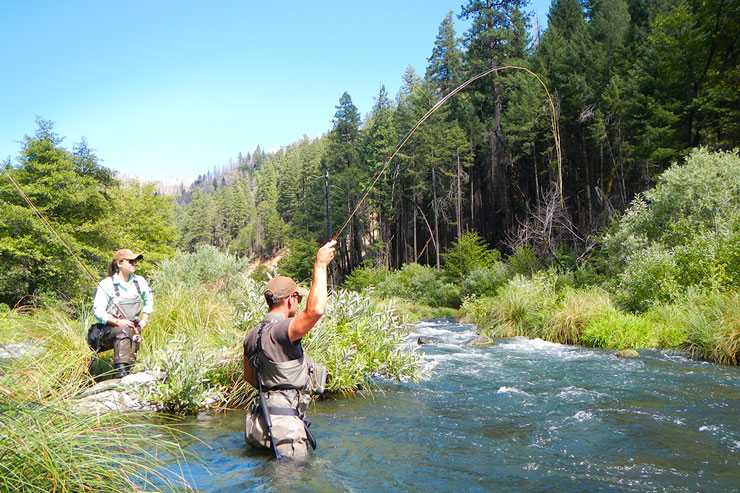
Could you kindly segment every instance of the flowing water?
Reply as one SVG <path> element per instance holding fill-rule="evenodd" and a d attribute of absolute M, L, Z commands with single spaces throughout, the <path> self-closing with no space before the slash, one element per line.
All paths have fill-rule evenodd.
<path fill-rule="evenodd" d="M 466 345 L 475 335 L 473 326 L 442 320 L 420 322 L 407 342 L 415 345 L 419 336 L 435 337 L 442 342 L 418 348 L 434 368 L 430 376 L 421 383 L 380 381 L 372 396 L 319 401 L 308 414 L 319 446 L 307 461 L 276 461 L 243 445 L 244 411 L 201 416 L 183 427 L 200 440 L 188 440 L 184 446 L 202 457 L 202 463 L 190 463 L 184 473 L 200 491 L 493 491 L 500 490 L 603 491 L 724 491 L 740 489 L 740 369 L 700 362 L 658 350 L 641 350 L 639 360 L 616 359 L 614 351 L 588 349 L 520 338 L 506 339 L 496 346 L 472 347 Z"/>

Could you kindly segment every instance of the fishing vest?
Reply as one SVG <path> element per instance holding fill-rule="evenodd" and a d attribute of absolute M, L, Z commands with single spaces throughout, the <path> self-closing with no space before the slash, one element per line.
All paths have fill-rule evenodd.
<path fill-rule="evenodd" d="M 134 277 L 133 282 L 136 288 L 136 293 L 127 292 L 122 295 L 119 285 L 115 283 L 111 275 L 111 279 L 115 293 L 114 297 L 110 299 L 107 307 L 106 312 L 114 317 L 118 318 L 122 317 L 132 321 L 138 321 L 138 317 L 142 309 L 142 303 L 141 290 L 137 281 Z"/>
<path fill-rule="evenodd" d="M 264 391 L 293 389 L 306 392 L 311 390 L 310 368 L 315 365 L 312 359 L 304 353 L 297 359 L 285 362 L 274 362 L 263 351 L 261 342 L 263 331 L 271 326 L 275 322 L 271 320 L 263 320 L 258 327 L 257 352 L 249 358 L 249 363 L 253 370 L 258 371 L 261 378 Z"/>

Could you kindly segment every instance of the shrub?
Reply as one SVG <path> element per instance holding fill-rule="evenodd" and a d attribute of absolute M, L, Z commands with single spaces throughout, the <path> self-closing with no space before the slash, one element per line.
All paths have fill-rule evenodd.
<path fill-rule="evenodd" d="M 156 382 L 142 392 L 142 397 L 157 406 L 158 410 L 171 414 L 182 415 L 192 415 L 205 406 L 208 399 L 221 400 L 222 389 L 212 383 L 209 375 L 223 363 L 222 351 L 206 350 L 200 348 L 193 342 L 182 338 L 172 340 L 163 347 L 145 357 L 143 362 L 144 366 L 153 372 L 163 374 L 164 378 Z"/>
<path fill-rule="evenodd" d="M 501 256 L 499 251 L 494 249 L 489 249 L 484 240 L 477 232 L 473 231 L 463 234 L 459 239 L 452 244 L 442 256 L 444 263 L 444 272 L 447 279 L 453 283 L 457 283 L 461 281 L 472 272 L 477 269 L 486 268 L 501 260 Z"/>
<path fill-rule="evenodd" d="M 684 165 L 675 164 L 659 177 L 654 188 L 637 197 L 628 211 L 612 225 L 611 231 L 602 239 L 604 258 L 615 274 L 619 274 L 619 289 L 626 308 L 644 310 L 662 302 L 679 300 L 686 289 L 693 286 L 707 293 L 737 287 L 740 283 L 740 232 L 740 158 L 736 153 L 722 152 L 712 153 L 704 149 L 697 149 L 688 156 Z"/>
<path fill-rule="evenodd" d="M 503 262 L 497 261 L 488 266 L 480 267 L 474 269 L 463 280 L 461 286 L 461 294 L 463 297 L 470 296 L 491 296 L 495 294 L 497 290 L 509 280 L 509 273 L 507 265 Z"/>
<path fill-rule="evenodd" d="M 384 267 L 375 267 L 368 265 L 363 265 L 363 266 L 352 271 L 350 275 L 345 280 L 342 286 L 343 288 L 354 291 L 359 292 L 371 287 L 376 287 L 390 275 L 390 271 Z"/>
<path fill-rule="evenodd" d="M 530 276 L 535 272 L 542 269 L 543 265 L 537 257 L 532 247 L 527 245 L 519 249 L 511 256 L 507 259 L 512 273 L 525 276 Z"/>
<path fill-rule="evenodd" d="M 192 253 L 178 251 L 174 259 L 164 260 L 151 277 L 152 288 L 160 292 L 170 289 L 178 284 L 191 285 L 220 282 L 226 284 L 238 279 L 248 263 L 246 259 L 239 259 L 233 255 L 222 252 L 210 245 L 201 245 Z"/>
<path fill-rule="evenodd" d="M 460 302 L 460 288 L 450 283 L 445 283 L 441 272 L 432 267 L 415 264 L 405 264 L 401 270 L 392 273 L 379 283 L 377 292 L 378 296 L 389 298 L 394 296 L 435 307 L 445 306 L 450 307 L 458 307 Z"/>

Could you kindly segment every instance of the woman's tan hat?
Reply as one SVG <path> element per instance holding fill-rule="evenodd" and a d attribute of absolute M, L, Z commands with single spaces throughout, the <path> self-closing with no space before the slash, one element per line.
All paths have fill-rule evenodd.
<path fill-rule="evenodd" d="M 113 258 L 113 262 L 118 262 L 125 259 L 128 260 L 143 260 L 143 254 L 137 254 L 133 253 L 130 249 L 121 249 L 116 251 Z"/>

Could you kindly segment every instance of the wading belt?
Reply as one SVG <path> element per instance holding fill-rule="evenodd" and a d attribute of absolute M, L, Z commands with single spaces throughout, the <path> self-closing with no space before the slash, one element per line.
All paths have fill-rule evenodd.
<path fill-rule="evenodd" d="M 272 449 L 277 459 L 282 458 L 276 448 L 272 430 L 272 424 L 270 415 L 291 416 L 298 417 L 303 421 L 308 443 L 315 451 L 317 444 L 315 438 L 309 428 L 311 424 L 297 409 L 268 406 L 266 401 L 262 378 L 260 370 L 262 357 L 267 357 L 264 352 L 261 344 L 263 329 L 270 324 L 263 322 L 259 325 L 257 341 L 257 356 L 255 359 L 255 367 L 257 375 L 259 406 L 263 414 L 268 431 Z M 273 391 L 279 389 L 269 389 Z"/>

